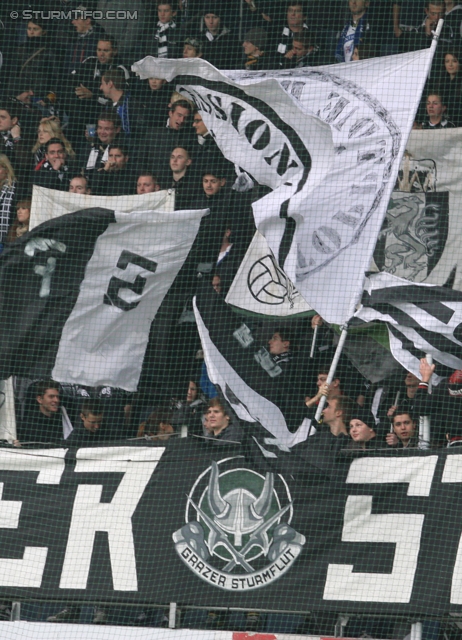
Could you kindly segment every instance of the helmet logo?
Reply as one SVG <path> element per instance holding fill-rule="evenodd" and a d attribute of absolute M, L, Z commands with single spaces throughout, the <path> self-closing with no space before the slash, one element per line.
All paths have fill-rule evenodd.
<path fill-rule="evenodd" d="M 275 487 L 275 474 L 268 473 L 264 476 L 246 468 L 232 469 L 221 474 L 218 464 L 214 461 L 209 469 L 196 482 L 187 498 L 186 524 L 173 534 L 176 550 L 183 562 L 202 579 L 213 586 L 230 591 L 247 591 L 267 586 L 286 572 L 301 552 L 307 539 L 290 526 L 293 514 L 293 506 L 288 488 L 281 476 L 277 476 L 282 482 L 283 489 L 277 493 Z M 208 481 L 203 489 L 201 483 L 208 474 Z"/>

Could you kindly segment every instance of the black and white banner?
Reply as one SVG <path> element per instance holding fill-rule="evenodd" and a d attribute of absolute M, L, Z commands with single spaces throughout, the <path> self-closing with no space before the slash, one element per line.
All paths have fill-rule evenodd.
<path fill-rule="evenodd" d="M 176 81 L 178 91 L 193 101 L 225 156 L 255 177 L 257 181 L 272 188 L 273 192 L 252 204 L 258 230 L 264 235 L 279 264 L 309 304 L 328 321 L 340 324 L 351 317 L 362 290 L 364 273 L 368 268 L 405 147 L 433 54 L 431 48 L 416 52 L 332 66 L 272 72 L 225 71 L 221 73 L 205 62 L 197 60 L 160 60 L 149 57 L 136 63 L 133 68 L 142 78 L 161 77 Z"/>
<path fill-rule="evenodd" d="M 268 245 L 266 239 L 257 231 L 242 262 L 226 297 L 226 302 L 242 311 L 270 317 L 292 317 L 306 315 L 313 311 L 281 268 Z"/>
<path fill-rule="evenodd" d="M 384 224 L 374 254 L 375 267 L 380 271 L 384 271 L 416 283 L 423 282 L 436 285 L 447 285 L 462 291 L 462 256 L 460 240 L 462 233 L 462 220 L 460 214 L 462 206 L 462 173 L 459 159 L 462 152 L 462 129 L 452 129 L 432 131 L 418 130 L 412 131 L 407 143 L 397 182 L 389 203 Z"/>
<path fill-rule="evenodd" d="M 259 423 L 282 445 L 289 447 L 306 439 L 309 432 L 310 422 L 305 419 L 304 388 L 307 364 L 303 362 L 292 362 L 279 367 L 265 347 L 257 344 L 251 331 L 239 316 L 235 315 L 221 297 L 210 287 L 202 287 L 194 301 L 194 308 L 197 325 L 209 378 L 229 402 L 239 419 L 251 423 Z"/>
<path fill-rule="evenodd" d="M 378 320 L 387 323 L 391 351 L 395 359 L 407 369 L 419 377 L 419 360 L 427 354 L 431 355 L 435 364 L 440 364 L 451 369 L 462 369 L 462 292 L 434 285 L 418 284 L 384 273 L 380 273 L 367 278 L 361 308 L 354 316 L 366 322 Z M 435 376 L 435 380 L 441 380 L 441 376 Z"/>
<path fill-rule="evenodd" d="M 30 230 L 39 225 L 62 215 L 83 209 L 100 207 L 125 213 L 137 211 L 161 211 L 166 213 L 174 211 L 175 195 L 174 190 L 163 190 L 147 194 L 137 195 L 111 196 L 97 196 L 86 194 L 64 192 L 33 185 L 33 192 L 30 225 Z"/>
<path fill-rule="evenodd" d="M 394 615 L 443 615 L 462 611 L 462 455 L 454 451 L 392 453 L 380 450 L 369 457 L 343 457 L 334 462 L 325 478 L 312 482 L 301 473 L 258 468 L 246 458 L 244 447 L 221 446 L 198 439 L 170 441 L 166 446 L 145 445 L 71 450 L 0 450 L 0 598 L 5 599 L 35 598 L 73 601 L 165 604 L 172 601 L 194 606 L 252 607 L 294 611 L 323 610 Z"/>
<path fill-rule="evenodd" d="M 4 379 L 14 374 L 35 378 L 52 375 L 56 381 L 91 386 L 110 386 L 136 392 L 152 321 L 162 301 L 183 263 L 196 236 L 204 210 L 165 212 L 155 210 L 124 212 L 92 208 L 54 218 L 36 227 L 4 251 L 0 257 L 0 378 Z"/>

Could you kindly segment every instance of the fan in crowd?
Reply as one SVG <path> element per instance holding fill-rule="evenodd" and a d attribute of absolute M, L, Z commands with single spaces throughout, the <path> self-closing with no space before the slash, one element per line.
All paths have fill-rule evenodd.
<path fill-rule="evenodd" d="M 418 446 L 419 440 L 418 432 L 416 426 L 416 422 L 409 413 L 400 413 L 398 410 L 393 417 L 393 431 L 386 436 L 386 441 L 389 446 L 400 448 L 414 448 Z"/>
<path fill-rule="evenodd" d="M 94 19 L 83 14 L 61 24 L 48 24 L 35 19 L 17 29 L 11 22 L 5 22 L 0 73 L 0 244 L 17 242 L 27 231 L 32 204 L 29 199 L 34 184 L 82 196 L 146 195 L 165 188 L 175 193 L 175 209 L 202 207 L 208 209 L 187 259 L 152 326 L 158 338 L 153 359 L 155 374 L 142 393 L 153 391 L 155 408 L 161 407 L 166 398 L 179 397 L 201 342 L 192 321 L 184 360 L 168 357 L 179 352 L 179 337 L 186 330 L 181 322 L 192 314 L 192 299 L 200 283 L 206 282 L 224 297 L 255 231 L 251 204 L 270 189 L 227 158 L 216 140 L 204 104 L 196 104 L 174 91 L 176 86 L 163 78 L 138 79 L 129 69 L 144 53 L 158 58 L 199 59 L 222 69 L 264 73 L 269 70 L 298 70 L 324 62 L 360 60 L 382 53 L 386 49 L 407 51 L 429 44 L 438 18 L 446 14 L 448 19 L 443 34 L 443 58 L 436 57 L 431 76 L 432 88 L 427 91 L 427 116 L 421 128 L 433 130 L 460 124 L 459 48 L 461 39 L 461 9 L 449 0 L 431 0 L 418 6 L 407 0 L 398 0 L 383 11 L 376 2 L 349 0 L 347 16 L 334 0 L 316 9 L 301 0 L 278 3 L 260 0 L 247 0 L 239 10 L 237 3 L 157 1 L 149 10 L 138 1 L 129 6 L 139 12 L 138 21 Z M 310 367 L 310 377 L 300 395 L 300 411 L 310 416 L 324 395 L 329 402 L 325 424 L 332 424 L 346 394 L 357 399 L 353 374 L 340 374 L 326 387 L 327 368 L 317 360 Z M 268 383 L 280 389 L 280 400 L 291 383 L 294 364 L 301 359 L 298 342 L 286 327 L 269 331 L 268 366 L 281 368 L 285 375 Z M 396 406 L 388 395 L 376 415 L 385 420 L 406 409 L 416 415 L 422 412 L 418 377 L 407 372 L 403 396 Z M 375 432 L 374 443 L 387 444 L 369 418 L 363 423 Z M 342 418 L 343 436 L 350 421 Z M 103 9 L 111 3 L 101 0 L 97 5 Z M 400 372 L 394 386 L 402 384 Z M 332 337 L 328 326 L 321 330 Z"/>
<path fill-rule="evenodd" d="M 12 242 L 23 235 L 29 230 L 29 226 L 31 210 L 31 199 L 24 199 L 17 202 L 16 209 L 16 217 L 9 229 L 6 240 L 7 244 Z M 1 157 L 0 162 L 1 164 Z"/>
<path fill-rule="evenodd" d="M 82 175 L 78 174 L 71 178 L 69 184 L 69 193 L 87 194 L 87 195 L 91 193 L 91 191 L 88 178 Z"/>
<path fill-rule="evenodd" d="M 42 100 L 47 98 L 54 102 L 56 98 L 56 90 L 58 82 L 58 67 L 57 58 L 53 48 L 51 40 L 48 36 L 45 21 L 36 20 L 28 22 L 26 42 L 18 45 L 14 56 L 7 58 L 6 63 L 9 71 L 10 93 L 15 92 L 13 88 L 19 81 L 33 89 L 34 95 Z"/>
<path fill-rule="evenodd" d="M 122 130 L 122 123 L 118 114 L 110 111 L 104 111 L 99 114 L 96 128 L 91 131 L 92 135 L 87 135 L 86 145 L 82 145 L 78 161 L 79 166 L 89 177 L 94 172 L 104 168 L 109 156 L 109 152 L 112 144 L 126 144 L 126 138 Z"/>
<path fill-rule="evenodd" d="M 358 406 L 352 413 L 348 429 L 351 440 L 347 445 L 347 449 L 355 449 L 364 450 L 379 447 L 384 443 L 380 443 L 376 431 L 377 428 L 374 417 L 369 411 Z"/>
<path fill-rule="evenodd" d="M 91 188 L 94 195 L 106 196 L 117 195 L 128 195 L 135 192 L 135 176 L 130 164 L 130 154 L 128 148 L 122 145 L 111 145 L 108 155 L 108 158 L 103 167 L 94 172 L 91 181 Z"/>
<path fill-rule="evenodd" d="M 444 97 L 447 106 L 447 110 L 452 122 L 458 127 L 462 122 L 462 112 L 461 108 L 462 96 L 462 72 L 460 69 L 461 54 L 459 48 L 452 48 L 447 50 L 444 56 L 444 67 L 445 69 L 440 87 L 440 91 Z"/>
<path fill-rule="evenodd" d="M 446 112 L 447 108 L 442 93 L 435 92 L 428 95 L 426 105 L 427 114 L 428 118 L 423 122 L 421 128 L 428 130 L 432 130 L 450 128 L 454 128 L 455 124 L 446 118 Z"/>
<path fill-rule="evenodd" d="M 189 380 L 185 401 L 174 401 L 174 409 L 172 419 L 172 424 L 177 431 L 184 426 L 188 428 L 188 432 L 198 435 L 203 435 L 203 427 L 202 418 L 206 400 L 200 389 L 199 383 L 193 380 Z"/>
<path fill-rule="evenodd" d="M 184 42 L 183 51 L 183 58 L 201 58 L 203 55 L 203 50 L 202 52 L 203 47 L 202 43 L 196 38 L 186 38 Z"/>
<path fill-rule="evenodd" d="M 3 249 L 3 244 L 6 240 L 13 217 L 15 192 L 16 188 L 16 181 L 13 168 L 8 158 L 5 154 L 0 154 L 0 245 Z"/>
<path fill-rule="evenodd" d="M 238 443 L 242 440 L 242 431 L 238 424 L 232 420 L 232 416 L 229 410 L 220 399 L 215 398 L 209 401 L 207 409 L 204 415 L 204 427 L 207 438 L 217 443 L 229 442 Z"/>
<path fill-rule="evenodd" d="M 139 194 L 150 193 L 155 192 L 160 190 L 160 186 L 157 180 L 157 177 L 151 172 L 147 171 L 145 172 L 141 172 L 138 177 L 136 187 L 136 193 Z"/>
<path fill-rule="evenodd" d="M 69 166 L 67 152 L 63 141 L 57 138 L 51 138 L 45 145 L 45 156 L 43 161 L 35 168 L 33 178 L 33 184 L 44 187 L 64 191 L 68 191 L 69 187 Z"/>
<path fill-rule="evenodd" d="M 34 170 L 40 169 L 41 164 L 45 162 L 46 144 L 50 139 L 58 139 L 63 142 L 68 158 L 75 158 L 75 153 L 70 143 L 67 139 L 62 130 L 60 122 L 56 119 L 44 119 L 41 122 L 37 130 L 37 140 L 32 149 L 34 165 Z"/>

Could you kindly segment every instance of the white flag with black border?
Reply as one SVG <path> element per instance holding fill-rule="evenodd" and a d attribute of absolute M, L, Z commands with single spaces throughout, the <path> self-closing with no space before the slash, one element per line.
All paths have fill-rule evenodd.
<path fill-rule="evenodd" d="M 308 315 L 314 311 L 307 303 L 285 273 L 279 266 L 265 238 L 257 231 L 241 264 L 226 297 L 226 302 L 239 309 L 259 315 L 273 317 L 299 317 Z"/>
<path fill-rule="evenodd" d="M 212 287 L 201 287 L 194 300 L 194 310 L 208 375 L 210 379 L 233 409 L 240 420 L 249 423 L 259 423 L 281 446 L 292 447 L 305 440 L 311 432 L 310 421 L 306 419 L 306 408 L 304 402 L 304 386 L 308 367 L 302 358 L 299 362 L 296 358 L 284 370 L 274 362 L 267 350 L 257 345 L 251 330 L 231 309 Z"/>
<path fill-rule="evenodd" d="M 131 67 L 142 78 L 157 77 L 176 82 L 176 88 L 184 96 L 194 102 L 211 134 L 226 157 L 273 191 L 252 204 L 257 228 L 265 237 L 278 263 L 308 303 L 328 322 L 342 324 L 352 316 L 363 289 L 364 274 L 368 268 L 382 223 L 433 56 L 433 47 L 410 53 L 322 67 L 309 67 L 280 71 L 219 71 L 206 62 L 198 60 L 163 60 L 147 57 Z"/>

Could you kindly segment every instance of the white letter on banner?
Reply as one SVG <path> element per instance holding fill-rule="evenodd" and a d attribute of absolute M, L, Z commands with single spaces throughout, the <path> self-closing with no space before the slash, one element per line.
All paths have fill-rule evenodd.
<path fill-rule="evenodd" d="M 453 604 L 462 604 L 462 538 L 461 536 L 453 572 L 450 603 Z M 458 483 L 462 482 L 462 455 L 448 455 L 442 477 L 442 483 Z"/>
<path fill-rule="evenodd" d="M 37 484 L 59 484 L 62 475 L 65 467 L 64 457 L 67 450 L 63 449 L 55 449 L 51 450 L 36 450 L 28 452 L 21 452 L 8 450 L 0 451 L 0 470 L 23 472 L 38 471 Z M 48 551 L 48 547 L 25 547 L 22 559 L 0 558 L 0 586 L 40 588 Z M 4 483 L 0 483 L 0 528 L 18 528 L 22 501 L 3 501 L 3 493 Z"/>
<path fill-rule="evenodd" d="M 372 496 L 349 496 L 346 502 L 342 535 L 342 541 L 353 542 L 396 543 L 392 572 L 390 574 L 353 572 L 354 565 L 329 564 L 324 592 L 324 600 L 336 600 L 408 603 L 411 597 L 420 546 L 421 533 L 424 520 L 424 514 L 372 514 Z M 408 483 L 408 496 L 428 496 L 437 462 L 438 456 L 408 458 L 368 458 L 356 460 L 351 465 L 346 482 L 355 484 L 390 483 Z"/>
<path fill-rule="evenodd" d="M 103 485 L 79 485 L 75 498 L 72 517 L 60 584 L 61 589 L 86 589 L 89 574 L 95 535 L 96 531 L 106 531 L 108 535 L 110 557 L 114 589 L 118 591 L 137 591 L 138 587 L 134 544 L 131 518 L 158 463 L 166 448 L 107 447 L 82 449 L 78 450 L 75 472 L 86 473 L 125 473 L 110 503 L 101 503 Z"/>

